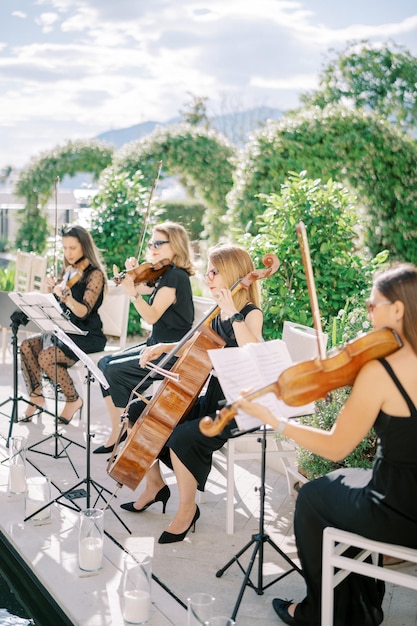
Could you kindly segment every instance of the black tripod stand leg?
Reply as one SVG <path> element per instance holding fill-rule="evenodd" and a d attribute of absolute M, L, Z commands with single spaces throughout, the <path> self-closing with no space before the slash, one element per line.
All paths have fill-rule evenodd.
<path fill-rule="evenodd" d="M 241 566 L 238 559 L 243 554 L 256 542 L 256 540 L 255 536 L 253 536 L 251 541 L 249 542 L 225 564 L 225 566 L 216 572 L 216 577 L 220 578 L 227 570 L 229 567 L 235 563 L 237 563 L 240 568 Z"/>
<path fill-rule="evenodd" d="M 264 428 L 262 437 L 257 440 L 262 444 L 261 465 L 261 486 L 259 490 L 260 498 L 259 532 L 252 536 L 251 541 L 247 543 L 244 547 L 229 560 L 224 567 L 217 571 L 216 577 L 221 577 L 226 570 L 235 562 L 244 574 L 244 578 L 231 618 L 235 619 L 246 588 L 248 586 L 255 590 L 258 595 L 262 595 L 264 590 L 282 578 L 295 571 L 302 575 L 302 571 L 269 537 L 264 531 L 265 486 L 266 470 L 266 431 Z M 264 544 L 267 543 L 292 567 L 267 585 L 263 585 L 263 574 Z M 246 571 L 243 567 L 239 559 L 253 544 L 255 544 Z M 258 553 L 258 583 L 256 586 L 250 578 L 255 560 Z"/>

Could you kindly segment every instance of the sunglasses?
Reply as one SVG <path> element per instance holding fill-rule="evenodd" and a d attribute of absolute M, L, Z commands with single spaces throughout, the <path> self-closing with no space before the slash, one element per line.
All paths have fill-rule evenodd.
<path fill-rule="evenodd" d="M 214 269 L 210 269 L 204 276 L 204 278 L 207 280 L 212 281 L 217 274 L 219 274 L 219 271 Z"/>
<path fill-rule="evenodd" d="M 368 313 L 372 313 L 376 307 L 384 305 L 391 305 L 392 303 L 393 302 L 386 300 L 377 302 L 373 302 L 369 299 L 365 302 Z"/>
<path fill-rule="evenodd" d="M 147 245 L 148 249 L 153 249 L 158 250 L 162 245 L 170 243 L 169 242 L 169 240 L 158 240 L 154 241 L 150 241 Z"/>

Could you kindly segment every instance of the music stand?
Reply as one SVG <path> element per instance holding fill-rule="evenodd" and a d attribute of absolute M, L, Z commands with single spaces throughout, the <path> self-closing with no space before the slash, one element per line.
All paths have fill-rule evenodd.
<path fill-rule="evenodd" d="M 57 348 L 57 343 L 55 329 L 59 328 L 60 330 L 74 334 L 88 334 L 81 330 L 70 321 L 63 312 L 53 294 L 45 294 L 38 292 L 31 292 L 24 294 L 17 292 L 10 292 L 9 296 L 14 303 L 18 306 L 28 319 L 32 321 L 42 332 L 51 335 L 54 340 L 55 352 Z M 55 417 L 54 424 L 54 432 L 40 441 L 28 447 L 28 450 L 41 454 L 55 458 L 60 458 L 63 454 L 68 459 L 77 477 L 79 477 L 78 473 L 67 451 L 71 444 L 84 448 L 81 444 L 70 439 L 58 431 L 58 384 L 56 381 L 55 386 L 55 414 L 43 409 L 43 411 Z M 53 454 L 34 449 L 49 439 L 54 439 L 55 443 L 55 450 Z M 57 357 L 55 353 L 55 377 L 57 381 Z M 60 453 L 58 449 L 58 440 L 63 448 Z"/>
<path fill-rule="evenodd" d="M 209 355 L 219 379 L 227 402 L 231 402 L 240 394 L 242 389 L 249 388 L 260 390 L 257 401 L 269 408 L 273 414 L 292 419 L 315 411 L 312 403 L 301 406 L 289 406 L 280 399 L 279 377 L 284 370 L 293 364 L 285 343 L 281 340 L 272 340 L 268 342 L 255 343 L 225 350 L 210 350 Z M 302 575 L 301 569 L 265 534 L 264 524 L 266 462 L 266 427 L 258 420 L 239 410 L 235 418 L 239 429 L 234 436 L 238 436 L 262 428 L 263 435 L 258 440 L 262 445 L 259 525 L 258 533 L 254 534 L 251 539 L 224 567 L 217 571 L 216 576 L 220 577 L 235 561 L 245 575 L 243 583 L 231 617 L 235 620 L 246 586 L 252 587 L 258 595 L 262 595 L 265 589 L 295 570 Z M 269 545 L 292 567 L 266 585 L 263 584 L 263 560 L 265 542 Z M 246 572 L 238 559 L 253 545 L 254 547 Z M 258 581 L 256 586 L 250 578 L 255 559 L 258 554 Z"/>
<path fill-rule="evenodd" d="M 93 505 L 93 509 L 100 498 L 105 502 L 105 508 L 110 509 L 115 516 L 129 533 L 132 534 L 130 530 L 115 510 L 109 504 L 111 498 L 107 501 L 103 494 L 105 492 L 112 494 L 110 490 L 91 478 L 91 440 L 94 436 L 91 432 L 91 382 L 97 379 L 102 386 L 107 389 L 109 385 L 105 377 L 89 356 L 80 349 L 63 331 L 56 327 L 55 332 L 56 337 L 66 345 L 80 360 L 84 365 L 87 371 L 86 377 L 87 391 L 87 397 L 86 410 L 87 414 L 86 451 L 86 476 L 76 484 L 71 487 L 44 506 L 23 520 L 26 521 L 34 515 L 48 506 L 54 501 L 76 511 L 82 510 L 73 500 L 86 497 L 86 508 L 91 508 L 91 487 L 95 488 L 97 497 Z M 65 498 L 71 502 L 71 505 L 61 501 L 61 498 Z M 86 485 L 86 489 L 80 489 L 81 485 Z"/>
<path fill-rule="evenodd" d="M 258 595 L 262 595 L 265 590 L 294 571 L 303 575 L 301 570 L 274 542 L 265 531 L 264 526 L 265 490 L 266 468 L 266 449 L 267 445 L 266 434 L 266 428 L 262 426 L 262 436 L 256 440 L 262 444 L 261 461 L 261 482 L 259 490 L 260 500 L 260 508 L 258 532 L 252 535 L 251 540 L 228 561 L 221 569 L 216 572 L 216 577 L 220 578 L 229 567 L 235 562 L 244 574 L 244 578 L 231 618 L 235 619 L 246 588 L 248 586 L 255 590 Z M 281 574 L 267 584 L 263 585 L 263 568 L 264 546 L 265 542 L 269 545 L 291 566 L 290 569 Z M 238 559 L 253 546 L 254 546 L 246 571 Z M 258 556 L 258 571 L 257 584 L 254 584 L 251 579 L 251 574 L 257 554 Z M 235 437 L 240 436 L 249 432 L 254 432 L 254 429 L 236 433 Z"/>

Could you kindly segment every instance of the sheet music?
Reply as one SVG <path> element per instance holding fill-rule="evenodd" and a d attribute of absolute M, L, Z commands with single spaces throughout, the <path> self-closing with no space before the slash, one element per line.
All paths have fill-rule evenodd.
<path fill-rule="evenodd" d="M 23 294 L 19 292 L 10 292 L 9 297 L 25 314 L 32 321 L 45 333 L 54 334 L 54 326 L 58 326 L 67 333 L 87 335 L 87 332 L 80 329 L 68 320 L 55 297 L 51 294 L 46 294 L 39 292 L 31 292 Z"/>
<path fill-rule="evenodd" d="M 109 389 L 109 384 L 101 371 L 87 354 L 80 349 L 73 341 L 72 339 L 65 334 L 62 330 L 55 326 L 54 331 L 55 335 L 68 347 L 74 352 L 82 362 L 90 371 L 105 389 Z"/>
<path fill-rule="evenodd" d="M 215 371 L 218 377 L 227 401 L 232 404 L 243 390 L 249 390 L 256 391 L 277 381 L 281 373 L 293 364 L 286 345 L 281 339 L 266 342 L 249 344 L 242 347 L 210 350 L 208 352 Z M 281 400 L 272 391 L 256 398 L 256 402 L 265 405 L 277 416 L 292 417 L 314 413 L 314 403 L 298 407 L 289 406 Z M 262 424 L 256 419 L 240 410 L 235 418 L 240 430 L 248 430 Z"/>

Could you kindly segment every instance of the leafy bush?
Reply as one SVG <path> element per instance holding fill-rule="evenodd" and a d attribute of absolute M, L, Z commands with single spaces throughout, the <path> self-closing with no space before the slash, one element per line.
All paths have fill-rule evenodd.
<path fill-rule="evenodd" d="M 330 461 L 301 447 L 297 448 L 297 460 L 300 471 L 310 479 L 318 477 L 330 471 L 343 467 L 360 467 L 367 468 L 371 467 L 376 448 L 376 434 L 372 429 L 362 441 L 346 458 L 339 462 Z M 357 305 L 355 298 L 351 298 L 346 304 L 345 308 L 341 310 L 331 324 L 333 331 L 330 337 L 332 347 L 336 346 L 341 342 L 345 343 L 355 339 L 357 335 L 370 330 L 370 323 L 364 306 Z M 309 426 L 327 430 L 331 429 L 339 413 L 350 393 L 350 387 L 342 387 L 331 392 L 325 400 L 316 401 L 314 414 L 300 418 L 300 422 Z"/>
<path fill-rule="evenodd" d="M 305 449 L 300 447 L 297 450 L 297 460 L 300 471 L 309 479 L 316 478 L 336 469 L 343 467 L 360 467 L 367 468 L 371 467 L 376 448 L 376 436 L 373 428 L 370 432 L 362 441 L 346 458 L 339 462 L 332 462 Z M 337 416 L 348 397 L 350 392 L 350 387 L 344 387 L 335 390 L 330 393 L 327 399 L 316 402 L 315 411 L 313 415 L 300 418 L 300 422 L 309 426 L 329 430 L 331 429 Z"/>
<path fill-rule="evenodd" d="M 360 227 L 353 206 L 353 201 L 348 189 L 330 180 L 323 184 L 320 179 L 310 180 L 304 172 L 298 174 L 293 173 L 281 187 L 281 195 L 276 194 L 261 197 L 266 207 L 258 219 L 259 234 L 254 237 L 246 235 L 241 239 L 259 262 L 264 254 L 274 252 L 280 260 L 279 271 L 262 282 L 264 315 L 264 334 L 267 339 L 280 338 L 284 319 L 313 327 L 313 318 L 300 246 L 296 234 L 296 225 L 302 220 L 306 228 L 323 328 L 324 332 L 333 332 L 328 324 L 345 306 L 348 297 L 357 297 L 363 302 L 368 295 L 374 270 L 387 259 L 387 253 L 382 253 L 373 260 L 365 251 L 360 252 L 357 248 L 358 238 L 356 233 Z"/>
<path fill-rule="evenodd" d="M 0 291 L 13 291 L 15 282 L 15 268 L 14 264 L 4 269 L 0 269 Z"/>
<path fill-rule="evenodd" d="M 414 209 L 417 203 L 417 145 L 414 139 L 396 128 L 381 116 L 337 105 L 330 105 L 322 109 L 315 107 L 284 116 L 277 122 L 271 122 L 254 135 L 243 151 L 234 174 L 234 186 L 228 197 L 228 217 L 231 224 L 253 234 L 259 232 L 257 218 L 264 210 L 264 195 L 271 195 L 277 192 L 290 172 L 307 171 L 310 178 L 320 178 L 323 183 L 333 179 L 348 185 L 358 196 L 356 213 L 364 213 L 366 219 L 362 219 L 361 234 L 372 256 L 387 248 L 393 257 L 417 263 L 417 213 Z"/>
<path fill-rule="evenodd" d="M 129 257 L 137 257 L 140 251 L 138 247 L 142 242 L 142 233 L 149 197 L 149 191 L 143 184 L 143 175 L 139 170 L 131 175 L 125 172 L 115 172 L 113 168 L 107 168 L 101 177 L 99 191 L 95 196 L 93 202 L 94 211 L 92 217 L 91 232 L 95 242 L 110 266 L 108 267 L 109 277 L 113 276 L 112 265 L 117 265 L 120 271 L 125 268 L 125 260 Z M 142 327 L 137 311 L 131 306 L 129 317 L 128 334 L 142 334 Z M 150 221 L 158 219 L 155 213 Z M 146 245 L 146 235 L 142 244 Z"/>

